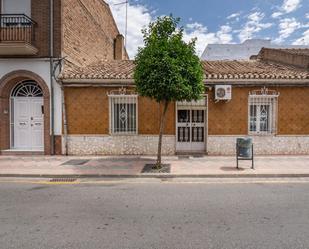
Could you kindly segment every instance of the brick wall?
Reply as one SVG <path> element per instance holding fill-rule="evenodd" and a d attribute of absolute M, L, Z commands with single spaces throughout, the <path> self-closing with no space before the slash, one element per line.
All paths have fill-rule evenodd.
<path fill-rule="evenodd" d="M 65 88 L 65 98 L 67 115 L 68 133 L 72 135 L 78 135 L 82 134 L 91 135 L 103 135 L 109 134 L 109 105 L 107 93 L 113 89 L 110 88 L 96 87 L 89 87 L 85 88 Z M 138 102 L 138 124 L 139 134 L 146 135 L 151 135 L 158 134 L 159 130 L 159 106 L 156 102 L 146 98 L 139 97 Z M 175 105 L 171 104 L 168 110 L 168 119 L 166 125 L 165 134 L 170 135 L 175 135 Z"/>
<path fill-rule="evenodd" d="M 278 91 L 280 92 L 278 110 L 279 114 L 278 121 L 278 135 L 309 135 L 309 97 L 308 99 L 309 93 L 309 88 L 307 87 L 305 88 L 279 88 Z"/>
<path fill-rule="evenodd" d="M 230 135 L 247 134 L 247 130 L 248 124 L 247 125 L 248 101 L 248 95 L 249 89 L 239 88 L 232 88 L 232 100 L 227 103 L 221 101 L 215 104 L 214 94 L 214 90 L 208 93 L 209 98 L 208 117 L 208 123 L 209 135 Z"/>
<path fill-rule="evenodd" d="M 238 88 L 234 87 L 232 91 L 233 97 L 231 101 L 227 103 L 221 102 L 215 103 L 213 90 L 209 94 L 209 112 L 208 116 L 209 122 L 209 135 L 248 135 L 248 101 L 249 91 L 262 89 L 258 87 L 252 88 Z M 281 94 L 278 99 L 278 135 L 309 135 L 309 97 L 309 87 L 282 87 L 280 88 L 269 88 L 277 91 Z"/>
<path fill-rule="evenodd" d="M 114 40 L 119 33 L 116 25 L 108 5 L 104 1 L 94 0 L 63 0 L 63 53 L 80 65 L 87 64 L 104 59 L 114 59 Z"/>
<path fill-rule="evenodd" d="M 35 21 L 36 23 L 34 27 L 34 36 L 35 38 L 33 44 L 38 50 L 38 54 L 31 56 L 27 56 L 32 58 L 43 57 L 49 57 L 49 51 L 50 43 L 49 45 L 50 29 L 50 0 L 31 0 L 31 19 Z M 61 53 L 61 0 L 54 0 L 54 56 L 59 57 Z M 3 57 L 21 57 L 19 56 L 0 56 Z M 0 13 L 2 4 L 0 0 Z M 24 14 L 22 13 L 15 13 L 18 14 Z"/>
<path fill-rule="evenodd" d="M 85 134 L 90 135 L 109 134 L 109 106 L 107 93 L 112 89 L 108 88 L 98 87 L 96 88 L 88 87 L 86 88 L 66 88 L 65 92 L 68 126 L 68 130 L 69 134 Z M 239 88 L 233 87 L 233 99 L 227 103 L 223 102 L 215 103 L 213 91 L 209 92 L 208 125 L 209 135 L 248 135 L 248 100 L 249 92 L 253 90 L 260 90 L 260 87 L 250 88 Z M 298 87 L 282 87 L 280 88 L 271 88 L 281 93 L 278 100 L 278 135 L 309 135 L 309 97 L 309 88 Z M 159 107 L 157 103 L 147 98 L 139 97 L 138 102 L 138 120 L 139 134 L 146 135 L 158 134 L 159 130 Z M 166 125 L 165 134 L 170 135 L 175 135 L 175 105 L 171 104 L 168 111 L 168 117 Z"/>
<path fill-rule="evenodd" d="M 150 98 L 139 97 L 138 101 L 139 109 L 139 134 L 150 135 L 159 134 L 160 122 L 160 113 L 162 113 L 163 105 L 159 106 L 159 104 L 153 100 L 149 99 Z M 168 108 L 166 121 L 164 134 L 169 135 L 175 135 L 176 131 L 175 130 L 175 104 L 171 103 Z"/>
<path fill-rule="evenodd" d="M 54 0 L 54 24 L 53 22 L 54 30 L 54 57 L 59 57 L 61 56 L 61 52 L 62 46 L 61 48 L 62 38 L 62 30 L 61 32 L 62 26 L 62 17 L 61 19 L 62 13 L 62 1 L 60 0 Z"/>
<path fill-rule="evenodd" d="M 108 102 L 107 89 L 103 88 L 90 88 L 65 88 L 65 97 L 66 111 L 68 127 L 68 134 L 109 134 L 108 112 L 109 110 L 108 106 Z"/>
<path fill-rule="evenodd" d="M 104 59 L 114 59 L 114 41 L 119 32 L 108 5 L 104 1 L 98 0 L 54 0 L 54 56 L 58 57 L 67 55 L 76 62 L 80 64 L 85 64 Z M 36 23 L 34 28 L 35 32 L 35 39 L 33 44 L 38 50 L 38 54 L 28 57 L 49 57 L 49 47 L 50 25 L 49 21 L 50 15 L 50 0 L 31 0 L 31 17 Z M 128 58 L 124 50 L 124 59 Z"/>
<path fill-rule="evenodd" d="M 307 69 L 309 69 L 309 56 L 307 55 L 296 54 L 292 52 L 290 53 L 286 51 L 278 49 L 271 49 L 263 48 L 259 54 L 259 58 L 265 61 L 271 61 L 279 63 L 291 65 Z"/>
<path fill-rule="evenodd" d="M 54 57 L 67 56 L 76 63 L 80 65 L 88 64 L 99 60 L 110 59 L 114 59 L 115 55 L 119 56 L 115 51 L 115 40 L 119 32 L 109 7 L 103 0 L 54 0 Z M 49 57 L 50 15 L 50 0 L 31 0 L 31 17 L 36 23 L 34 28 L 35 32 L 35 39 L 33 44 L 38 50 L 37 54 L 29 57 Z M 128 59 L 125 49 L 117 48 L 124 53 L 123 59 Z M 1 0 L 0 1 L 0 12 L 1 10 Z M 8 56 L 11 57 L 21 57 L 19 56 Z"/>
<path fill-rule="evenodd" d="M 32 9 L 31 18 L 37 23 L 35 26 L 35 38 L 34 45 L 39 51 L 37 55 L 35 56 L 40 57 L 47 57 L 49 54 L 49 0 L 32 0 L 31 3 L 32 7 L 30 8 Z"/>

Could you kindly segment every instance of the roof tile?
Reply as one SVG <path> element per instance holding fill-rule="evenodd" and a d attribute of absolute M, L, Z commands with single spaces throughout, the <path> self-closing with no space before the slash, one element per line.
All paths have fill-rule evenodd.
<path fill-rule="evenodd" d="M 309 79 L 309 70 L 282 64 L 257 60 L 251 60 L 249 61 L 203 61 L 202 64 L 204 71 L 205 79 L 210 80 L 223 79 L 227 80 L 228 79 Z M 61 79 L 71 80 L 78 79 L 107 79 L 116 80 L 118 79 L 133 80 L 134 66 L 135 68 L 134 61 L 130 60 L 124 60 L 120 61 L 116 60 L 110 61 L 102 61 L 81 67 L 70 62 L 66 62 L 63 70 L 60 76 Z"/>

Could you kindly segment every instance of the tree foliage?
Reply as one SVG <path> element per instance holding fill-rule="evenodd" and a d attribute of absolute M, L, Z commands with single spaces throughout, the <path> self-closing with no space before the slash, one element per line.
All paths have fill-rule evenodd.
<path fill-rule="evenodd" d="M 168 106 L 170 102 L 183 101 L 190 101 L 199 99 L 204 92 L 203 77 L 203 71 L 201 63 L 195 52 L 195 39 L 188 43 L 183 41 L 183 29 L 178 27 L 180 19 L 172 16 L 166 16 L 164 17 L 159 17 L 156 21 L 149 24 L 149 27 L 143 30 L 143 34 L 145 46 L 139 49 L 135 61 L 136 67 L 134 73 L 134 77 L 138 93 L 142 96 L 154 99 L 159 103 L 163 103 L 164 108 L 161 115 L 160 126 L 157 161 L 156 167 L 161 168 L 161 162 L 162 140 Z"/>
<path fill-rule="evenodd" d="M 138 53 L 135 59 L 136 67 L 134 75 L 137 90 L 141 96 L 151 97 L 158 102 L 166 101 L 170 101 L 197 100 L 204 91 L 204 87 L 202 82 L 203 78 L 203 70 L 199 59 L 195 52 L 195 39 L 188 43 L 183 41 L 183 29 L 178 27 L 180 19 L 172 16 L 159 17 L 155 22 L 149 24 L 148 28 L 143 30 L 145 47 L 139 48 Z"/>

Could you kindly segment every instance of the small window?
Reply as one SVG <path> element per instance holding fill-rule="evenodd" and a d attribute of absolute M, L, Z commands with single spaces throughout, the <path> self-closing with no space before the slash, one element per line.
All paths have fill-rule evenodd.
<path fill-rule="evenodd" d="M 31 17 L 31 0 L 3 0 L 2 3 L 2 14 L 24 14 L 28 16 L 29 17 Z"/>
<path fill-rule="evenodd" d="M 13 90 L 11 96 L 14 97 L 43 97 L 43 92 L 40 86 L 35 82 L 30 80 L 25 80 L 27 81 L 23 81 L 16 86 Z"/>
<path fill-rule="evenodd" d="M 137 134 L 137 95 L 123 95 L 111 94 L 109 95 L 110 109 L 110 130 L 111 134 Z"/>
<path fill-rule="evenodd" d="M 249 133 L 253 135 L 269 135 L 276 134 L 277 130 L 277 112 L 278 96 L 280 95 L 270 92 L 270 95 L 268 91 L 266 92 L 261 92 L 264 94 L 258 94 L 254 93 L 249 95 L 249 116 L 248 118 L 249 122 L 248 127 L 249 125 Z"/>

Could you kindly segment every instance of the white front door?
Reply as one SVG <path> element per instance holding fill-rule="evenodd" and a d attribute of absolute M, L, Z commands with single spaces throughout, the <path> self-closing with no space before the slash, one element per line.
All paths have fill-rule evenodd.
<path fill-rule="evenodd" d="M 12 145 L 14 149 L 24 150 L 41 151 L 44 149 L 44 133 L 43 110 L 43 98 L 33 97 L 17 97 L 13 98 L 14 104 L 14 111 L 13 109 L 14 117 L 14 131 Z"/>
<path fill-rule="evenodd" d="M 205 121 L 206 113 L 204 109 L 197 109 L 195 110 L 191 110 L 191 120 L 192 118 L 191 127 L 191 151 L 197 151 L 197 152 L 201 151 L 205 151 Z"/>
<path fill-rule="evenodd" d="M 177 132 L 176 130 L 177 135 L 176 148 L 177 152 L 205 152 L 206 147 L 205 138 L 205 133 L 206 111 L 204 108 L 190 107 L 179 107 L 177 111 Z"/>

